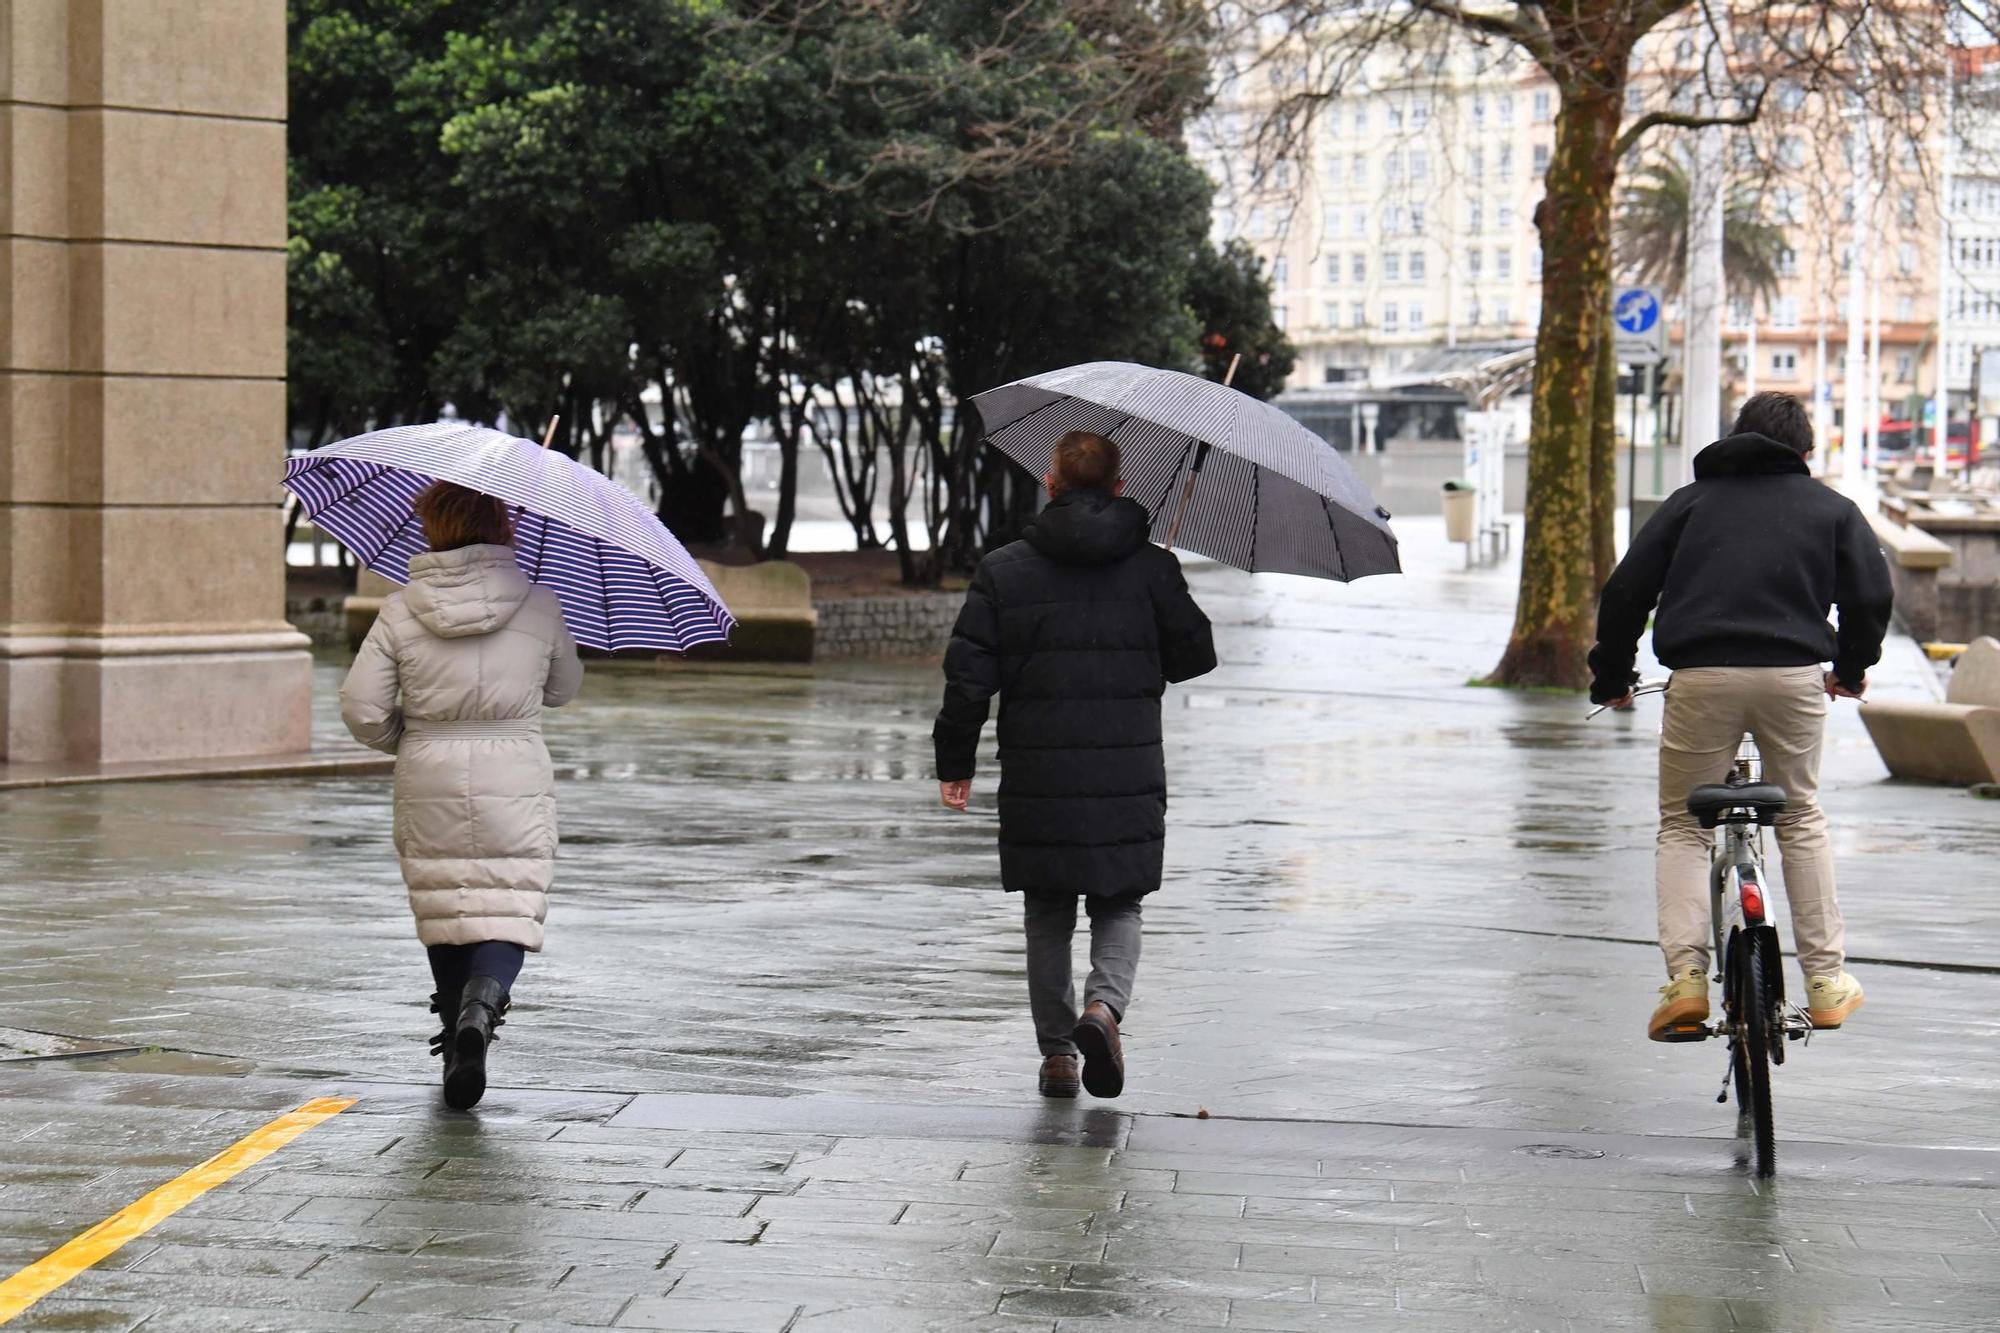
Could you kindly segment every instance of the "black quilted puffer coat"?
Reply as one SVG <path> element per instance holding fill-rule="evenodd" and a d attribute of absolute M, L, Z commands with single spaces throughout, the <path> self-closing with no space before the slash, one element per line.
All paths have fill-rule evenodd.
<path fill-rule="evenodd" d="M 1176 558 L 1148 542 L 1149 516 L 1137 502 L 1083 489 L 1061 495 L 1025 526 L 1023 539 L 988 554 L 975 574 L 945 658 L 946 689 L 934 731 L 939 781 L 972 778 L 977 744 L 993 694 L 999 694 L 998 736 L 1002 775 L 998 798 L 1002 880 L 1006 889 L 1038 894 L 1119 897 L 1148 894 L 1160 887 L 1167 798 L 1160 701 L 1166 684 L 1204 675 L 1216 665 L 1209 621 L 1191 598 Z"/>

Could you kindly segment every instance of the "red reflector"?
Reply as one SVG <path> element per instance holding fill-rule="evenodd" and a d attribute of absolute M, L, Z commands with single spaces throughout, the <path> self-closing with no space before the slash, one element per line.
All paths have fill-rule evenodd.
<path fill-rule="evenodd" d="M 1753 924 L 1761 924 L 1765 916 L 1765 908 L 1760 889 L 1756 883 L 1745 880 L 1742 884 L 1742 904 L 1746 920 Z"/>

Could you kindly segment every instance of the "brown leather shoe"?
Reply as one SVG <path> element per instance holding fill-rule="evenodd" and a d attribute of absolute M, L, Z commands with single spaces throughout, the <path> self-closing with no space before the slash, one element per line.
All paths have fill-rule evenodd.
<path fill-rule="evenodd" d="M 1096 1097 L 1110 1099 L 1120 1095 L 1124 1082 L 1124 1064 L 1117 1020 L 1103 1001 L 1089 1003 L 1072 1034 L 1083 1057 L 1082 1087 Z"/>
<path fill-rule="evenodd" d="M 1042 1062 L 1038 1079 L 1038 1090 L 1043 1097 L 1068 1099 L 1077 1097 L 1080 1090 L 1078 1056 L 1071 1054 L 1048 1055 Z"/>

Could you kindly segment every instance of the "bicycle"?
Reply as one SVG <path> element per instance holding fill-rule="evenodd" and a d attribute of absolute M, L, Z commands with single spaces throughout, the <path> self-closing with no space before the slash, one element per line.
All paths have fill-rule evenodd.
<path fill-rule="evenodd" d="M 1694 788 L 1686 804 L 1703 829 L 1714 830 L 1709 875 L 1714 977 L 1723 997 L 1720 1022 L 1680 1024 L 1662 1039 L 1683 1042 L 1727 1038 L 1731 1058 L 1716 1102 L 1727 1104 L 1733 1083 L 1738 1107 L 1738 1136 L 1754 1141 L 1756 1175 L 1767 1179 L 1775 1173 L 1775 1133 L 1771 1097 L 1771 1069 L 1784 1063 L 1786 1042 L 1807 1040 L 1814 1028 L 1804 1011 L 1785 999 L 1780 939 L 1764 898 L 1763 829 L 1772 825 L 1790 798 L 1782 787 L 1762 781 L 1761 758 L 1752 735 L 1745 732 L 1726 780 Z M 1653 679 L 1634 686 L 1633 697 L 1667 692 L 1669 681 Z M 1591 710 L 1590 718 L 1608 710 L 1609 704 Z"/>

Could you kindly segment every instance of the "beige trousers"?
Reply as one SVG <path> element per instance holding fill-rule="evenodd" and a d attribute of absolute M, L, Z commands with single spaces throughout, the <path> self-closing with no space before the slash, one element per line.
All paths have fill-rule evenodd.
<path fill-rule="evenodd" d="M 1693 668 L 1674 672 L 1666 697 L 1659 772 L 1660 822 L 1656 879 L 1660 939 L 1670 977 L 1692 966 L 1708 967 L 1711 939 L 1707 868 L 1712 837 L 1685 808 L 1693 787 L 1725 780 L 1744 732 L 1753 734 L 1762 757 L 1764 779 L 1785 788 L 1790 800 L 1775 824 L 1785 893 L 1802 968 L 1806 976 L 1837 975 L 1843 965 L 1845 943 L 1824 816 L 1816 798 L 1827 701 L 1821 667 Z"/>

